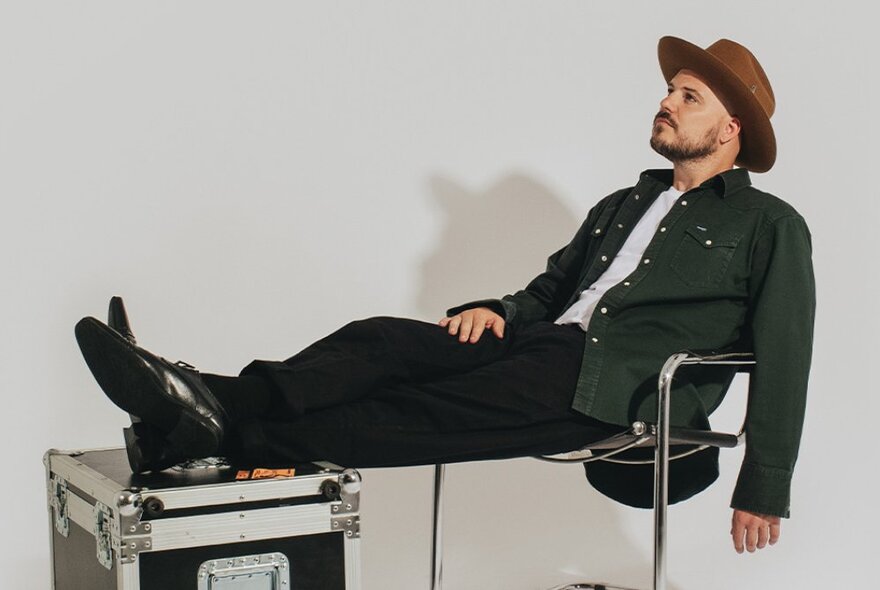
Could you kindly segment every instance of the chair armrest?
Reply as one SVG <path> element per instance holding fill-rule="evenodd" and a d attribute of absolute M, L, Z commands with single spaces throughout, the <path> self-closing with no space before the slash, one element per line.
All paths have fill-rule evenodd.
<path fill-rule="evenodd" d="M 669 357 L 661 370 L 658 381 L 658 402 L 657 425 L 653 431 L 658 437 L 667 439 L 675 434 L 676 438 L 687 444 L 704 444 L 727 448 L 736 446 L 743 440 L 743 431 L 736 435 L 691 429 L 671 428 L 668 424 L 672 380 L 678 368 L 684 365 L 730 365 L 739 367 L 738 371 L 749 371 L 756 363 L 754 354 L 749 352 L 701 353 L 690 351 L 683 351 Z M 678 440 L 670 442 L 675 445 Z"/>
<path fill-rule="evenodd" d="M 671 356 L 667 363 L 682 354 L 686 355 L 681 364 L 739 365 L 743 367 L 741 371 L 750 371 L 752 366 L 756 364 L 754 354 L 750 352 L 730 352 L 720 353 L 713 351 L 696 351 L 686 350 Z"/>
<path fill-rule="evenodd" d="M 662 368 L 658 380 L 658 397 L 655 456 L 655 492 L 654 505 L 665 507 L 660 512 L 655 513 L 655 527 L 659 530 L 665 526 L 665 508 L 668 503 L 668 471 L 669 455 L 672 430 L 669 423 L 671 386 L 675 372 L 683 365 L 733 365 L 745 367 L 757 364 L 752 353 L 737 352 L 701 354 L 687 351 L 671 355 Z M 729 435 L 708 431 L 698 434 L 692 431 L 678 433 L 694 439 L 698 438 L 711 439 L 708 444 L 720 446 L 736 446 L 743 435 Z"/>
<path fill-rule="evenodd" d="M 737 435 L 719 432 L 684 428 L 670 427 L 669 434 L 669 445 L 683 445 L 690 444 L 708 446 L 723 448 L 732 448 L 737 447 L 740 443 L 741 437 Z"/>

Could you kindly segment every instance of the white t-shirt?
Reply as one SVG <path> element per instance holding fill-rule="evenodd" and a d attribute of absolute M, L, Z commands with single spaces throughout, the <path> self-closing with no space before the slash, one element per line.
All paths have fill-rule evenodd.
<path fill-rule="evenodd" d="M 554 323 L 559 324 L 579 324 L 583 330 L 587 331 L 590 319 L 598 303 L 607 291 L 621 282 L 636 269 L 646 249 L 663 219 L 683 193 L 671 187 L 666 191 L 660 194 L 640 219 L 607 269 L 590 287 L 582 291 L 578 300 L 567 309 Z"/>

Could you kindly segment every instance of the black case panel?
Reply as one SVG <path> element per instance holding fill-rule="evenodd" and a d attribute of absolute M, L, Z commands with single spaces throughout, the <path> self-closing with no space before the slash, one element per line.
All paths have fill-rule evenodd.
<path fill-rule="evenodd" d="M 117 575 L 115 562 L 112 570 L 108 570 L 97 561 L 95 537 L 70 520 L 69 536 L 65 538 L 53 527 L 54 566 L 55 590 L 117 590 Z"/>
<path fill-rule="evenodd" d="M 208 560 L 277 552 L 285 554 L 290 562 L 290 590 L 345 590 L 344 535 L 337 532 L 298 536 L 267 540 L 145 553 L 139 554 L 141 590 L 194 590 L 197 586 L 197 576 L 200 565 Z"/>
<path fill-rule="evenodd" d="M 196 469 L 181 471 L 170 468 L 157 473 L 133 474 L 128 464 L 125 449 L 108 449 L 102 450 L 88 451 L 74 458 L 119 484 L 120 488 L 145 487 L 156 490 L 161 489 L 234 482 L 238 469 L 251 469 L 255 467 L 264 467 L 264 465 L 236 465 L 228 469 Z M 294 465 L 297 476 L 310 475 L 320 472 L 320 467 L 311 463 L 299 463 Z"/>

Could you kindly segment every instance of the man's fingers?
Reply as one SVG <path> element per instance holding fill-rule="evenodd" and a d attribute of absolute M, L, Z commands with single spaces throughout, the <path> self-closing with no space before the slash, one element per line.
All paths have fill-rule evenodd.
<path fill-rule="evenodd" d="M 459 341 L 463 343 L 467 341 L 470 336 L 473 323 L 471 317 L 463 318 L 459 327 L 459 331 L 458 336 Z"/>
<path fill-rule="evenodd" d="M 758 526 L 758 532 L 757 549 L 763 549 L 767 545 L 770 536 L 769 525 L 766 524 Z"/>
<path fill-rule="evenodd" d="M 766 515 L 735 509 L 733 515 L 731 533 L 736 551 L 741 554 L 744 548 L 750 553 L 776 543 L 780 536 L 781 530 L 780 517 Z"/>
<path fill-rule="evenodd" d="M 781 525 L 777 523 L 775 524 L 771 524 L 769 528 L 769 544 L 774 545 L 779 540 L 781 533 Z"/>
<path fill-rule="evenodd" d="M 735 549 L 737 553 L 743 553 L 744 549 L 744 545 L 743 540 L 745 531 L 745 527 L 740 523 L 734 520 L 732 527 L 731 533 Z"/>
<path fill-rule="evenodd" d="M 498 338 L 503 338 L 505 321 L 497 314 L 486 308 L 479 308 L 475 310 L 467 310 L 451 317 L 446 317 L 439 320 L 438 324 L 446 329 L 450 335 L 457 335 L 459 341 L 463 343 L 467 342 L 476 343 L 480 339 L 486 328 L 491 328 Z"/>
<path fill-rule="evenodd" d="M 469 339 L 470 343 L 474 343 L 478 342 L 484 330 L 486 325 L 486 321 L 476 321 L 473 326 Z"/>
<path fill-rule="evenodd" d="M 747 527 L 746 532 L 746 550 L 751 553 L 755 551 L 757 547 L 759 532 L 760 527 L 753 523 Z"/>
<path fill-rule="evenodd" d="M 448 333 L 451 335 L 457 335 L 458 331 L 461 320 L 460 316 L 455 316 L 449 319 L 448 326 Z"/>

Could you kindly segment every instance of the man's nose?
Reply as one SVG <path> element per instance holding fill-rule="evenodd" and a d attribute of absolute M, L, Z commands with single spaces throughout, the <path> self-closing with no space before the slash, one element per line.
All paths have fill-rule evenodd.
<path fill-rule="evenodd" d="M 665 97 L 661 100 L 660 105 L 661 109 L 667 111 L 671 113 L 675 111 L 675 102 L 673 98 L 673 94 L 671 93 Z"/>

